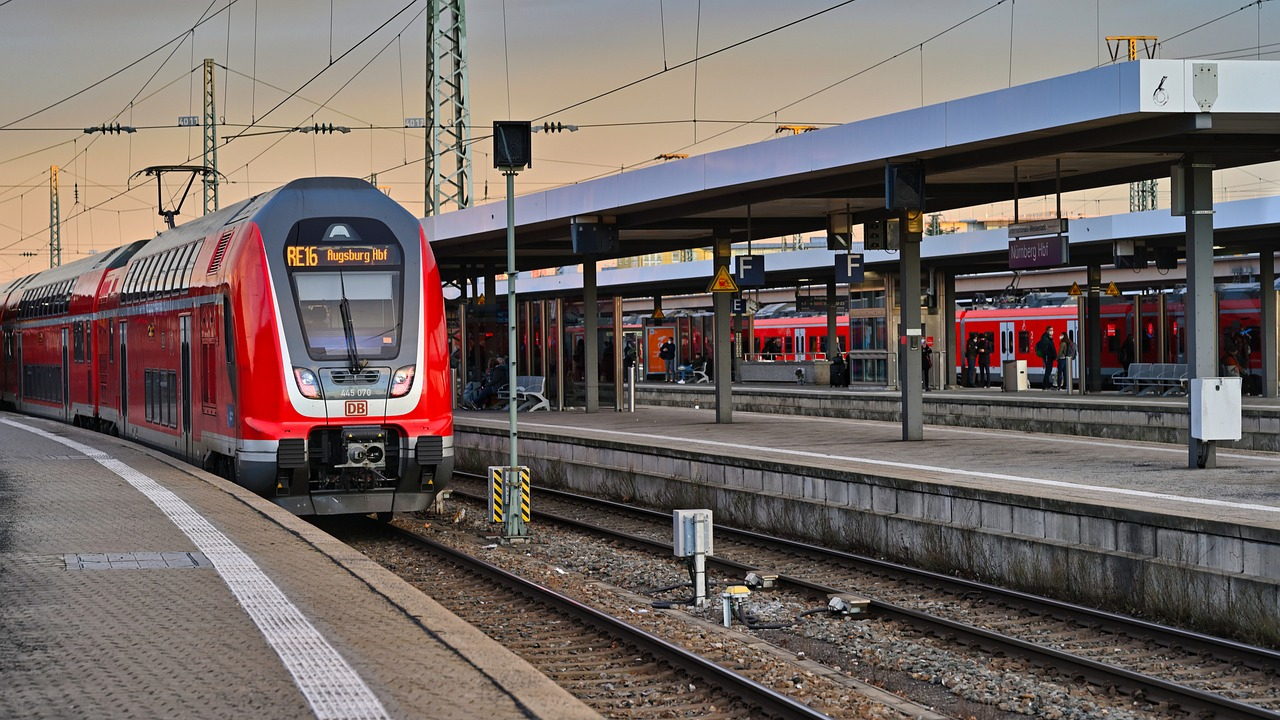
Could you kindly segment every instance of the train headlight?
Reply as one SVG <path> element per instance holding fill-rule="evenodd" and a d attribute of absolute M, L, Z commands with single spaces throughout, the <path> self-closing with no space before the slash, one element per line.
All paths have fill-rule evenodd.
<path fill-rule="evenodd" d="M 394 398 L 406 395 L 409 391 L 412 385 L 416 372 L 416 368 L 412 365 L 408 365 L 397 369 L 393 375 L 390 396 Z"/>
<path fill-rule="evenodd" d="M 308 368 L 294 367 L 294 373 L 295 379 L 300 392 L 305 397 L 311 399 L 321 399 L 322 395 L 321 388 L 314 372 Z"/>

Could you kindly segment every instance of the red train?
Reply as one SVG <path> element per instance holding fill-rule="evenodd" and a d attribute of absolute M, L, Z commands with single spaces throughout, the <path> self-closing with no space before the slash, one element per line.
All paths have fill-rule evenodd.
<path fill-rule="evenodd" d="M 999 378 L 1003 360 L 1025 360 L 1033 377 L 1042 366 L 1035 352 L 1035 343 L 1048 327 L 1053 327 L 1056 335 L 1067 332 L 1075 339 L 1079 331 L 1076 302 L 1064 293 L 1030 293 L 1015 304 L 958 308 L 956 315 L 955 347 L 950 349 L 949 359 L 958 378 L 962 368 L 964 344 L 969 336 L 985 335 L 991 348 L 991 372 Z M 1122 349 L 1129 338 L 1134 340 L 1126 351 L 1132 362 L 1186 362 L 1184 293 L 1181 289 L 1158 295 L 1109 299 L 1101 307 L 1101 361 L 1104 377 L 1120 372 Z M 1258 283 L 1216 285 L 1220 351 L 1225 361 L 1228 348 L 1243 343 L 1246 348 L 1241 373 L 1261 373 L 1260 338 L 1261 319 Z M 786 360 L 796 356 L 821 357 L 826 349 L 827 323 L 825 315 L 758 316 L 754 323 L 754 353 Z M 883 367 L 877 371 L 868 360 L 857 359 L 862 350 L 867 356 L 886 349 L 882 320 L 840 316 L 836 324 L 842 350 L 850 353 L 854 380 L 883 381 Z M 933 337 L 935 349 L 945 340 Z M 1163 323 L 1159 305 L 1164 304 Z"/>
<path fill-rule="evenodd" d="M 142 241 L 0 285 L 0 361 L 0 401 L 8 408 L 129 437 L 228 477 L 297 514 L 389 513 L 424 509 L 452 475 L 454 448 L 444 308 L 438 269 L 418 220 L 364 181 L 341 178 L 301 179 Z"/>

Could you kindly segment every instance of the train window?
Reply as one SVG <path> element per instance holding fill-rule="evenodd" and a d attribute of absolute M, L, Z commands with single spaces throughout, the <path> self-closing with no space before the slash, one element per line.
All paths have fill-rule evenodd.
<path fill-rule="evenodd" d="M 153 370 L 144 370 L 144 409 L 145 407 L 144 417 L 147 422 L 153 422 L 154 415 L 152 402 L 153 396 Z"/>
<path fill-rule="evenodd" d="M 73 359 L 74 363 L 83 363 L 85 354 L 84 351 L 84 335 L 83 326 L 79 323 L 74 323 L 72 329 Z"/>
<path fill-rule="evenodd" d="M 135 274 L 133 267 L 130 267 L 119 285 L 119 294 L 121 303 L 127 303 L 130 299 L 130 288 Z"/>
<path fill-rule="evenodd" d="M 138 299 L 139 288 L 143 274 L 144 260 L 139 259 L 131 266 L 129 275 L 126 280 L 126 294 L 127 302 L 136 302 Z"/>
<path fill-rule="evenodd" d="M 157 296 L 163 296 L 167 294 L 170 288 L 168 284 L 169 274 L 173 259 L 172 251 L 167 251 L 158 256 L 157 263 L 155 270 L 155 279 L 153 284 L 154 294 Z"/>
<path fill-rule="evenodd" d="M 191 243 L 184 247 L 180 257 L 180 262 L 178 266 L 177 289 L 180 291 L 185 291 L 189 288 L 191 272 L 193 268 L 195 259 L 196 252 L 200 245 L 199 243 Z"/>
<path fill-rule="evenodd" d="M 1026 330 L 1019 330 L 1017 334 L 1017 354 L 1028 354 L 1031 350 L 1031 332 Z"/>
<path fill-rule="evenodd" d="M 400 321 L 400 272 L 392 271 L 299 272 L 294 274 L 298 311 L 309 356 L 316 360 L 343 358 L 347 353 L 347 332 L 342 316 L 341 299 L 347 299 L 352 329 L 359 357 L 376 359 L 395 357 L 399 352 L 401 332 Z"/>
<path fill-rule="evenodd" d="M 150 256 L 142 260 L 140 268 L 134 295 L 135 301 L 143 301 L 146 299 L 147 287 L 150 277 L 150 270 L 154 260 L 154 256 Z"/>
<path fill-rule="evenodd" d="M 192 275 L 199 255 L 203 245 L 203 240 L 192 244 L 186 262 L 182 277 L 182 285 L 183 289 L 189 288 Z"/>
<path fill-rule="evenodd" d="M 163 289 L 166 294 L 173 294 L 177 289 L 177 271 L 180 260 L 180 254 L 181 248 L 176 248 L 166 253 L 166 258 L 163 282 Z"/>
<path fill-rule="evenodd" d="M 141 298 L 142 282 L 145 275 L 145 267 L 147 263 L 147 259 L 139 259 L 131 269 L 130 275 L 128 296 L 130 302 L 138 302 Z"/>
<path fill-rule="evenodd" d="M 165 285 L 166 291 L 170 294 L 176 293 L 179 289 L 179 277 L 181 266 L 184 260 L 185 252 L 187 245 L 170 251 L 167 274 Z"/>
<path fill-rule="evenodd" d="M 151 257 L 147 266 L 146 275 L 146 283 L 145 292 L 148 299 L 154 298 L 157 294 L 161 277 L 159 270 L 163 259 L 159 254 Z"/>

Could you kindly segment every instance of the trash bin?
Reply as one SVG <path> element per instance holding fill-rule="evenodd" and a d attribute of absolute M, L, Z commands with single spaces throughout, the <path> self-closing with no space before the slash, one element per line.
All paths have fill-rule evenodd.
<path fill-rule="evenodd" d="M 1027 391 L 1029 386 L 1027 371 L 1027 362 L 1023 360 L 1009 360 L 1002 362 L 1002 373 L 1003 391 L 1012 392 Z"/>

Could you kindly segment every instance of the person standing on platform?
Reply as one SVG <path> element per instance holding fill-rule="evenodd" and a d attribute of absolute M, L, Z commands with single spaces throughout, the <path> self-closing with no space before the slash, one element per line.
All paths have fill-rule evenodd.
<path fill-rule="evenodd" d="M 1067 333 L 1063 333 L 1060 337 L 1058 352 L 1058 380 L 1057 385 L 1060 390 L 1070 390 L 1067 379 L 1069 368 L 1073 359 L 1077 356 L 1077 352 L 1075 343 Z"/>
<path fill-rule="evenodd" d="M 1057 358 L 1057 352 L 1053 337 L 1054 328 L 1048 327 L 1035 346 L 1036 354 L 1041 358 L 1044 372 L 1042 383 L 1042 390 L 1049 390 L 1051 386 L 1052 374 Z"/>
<path fill-rule="evenodd" d="M 1118 360 L 1124 376 L 1129 376 L 1129 366 L 1134 362 L 1135 356 L 1135 345 L 1132 335 L 1128 335 L 1122 343 L 1118 351 Z"/>
<path fill-rule="evenodd" d="M 965 360 L 964 371 L 964 387 L 972 387 L 975 385 L 975 377 L 977 357 L 977 340 L 973 335 L 969 335 L 965 347 L 964 356 Z"/>
<path fill-rule="evenodd" d="M 667 337 L 659 347 L 659 358 L 664 361 L 665 369 L 665 376 L 664 378 L 666 382 L 674 382 L 676 378 L 675 345 L 671 338 Z"/>
<path fill-rule="evenodd" d="M 979 335 L 976 341 L 975 349 L 978 367 L 978 385 L 985 388 L 990 386 L 990 357 L 991 349 L 985 335 Z"/>
<path fill-rule="evenodd" d="M 625 341 L 624 354 L 624 376 L 629 382 L 633 376 L 631 370 L 636 367 L 638 355 L 634 338 L 628 336 Z"/>
<path fill-rule="evenodd" d="M 931 346 L 926 342 L 922 344 L 922 369 L 923 391 L 930 391 L 929 381 L 930 373 L 932 366 L 932 356 L 933 352 Z"/>

